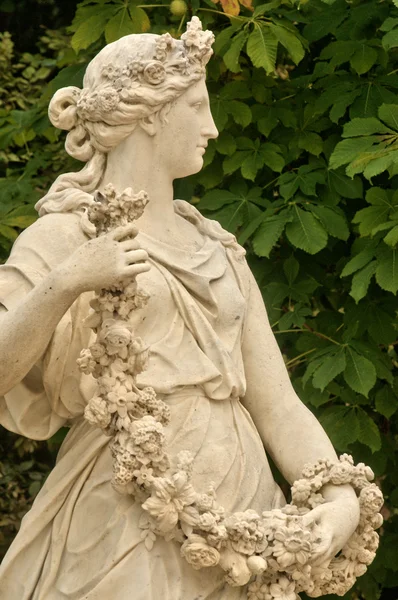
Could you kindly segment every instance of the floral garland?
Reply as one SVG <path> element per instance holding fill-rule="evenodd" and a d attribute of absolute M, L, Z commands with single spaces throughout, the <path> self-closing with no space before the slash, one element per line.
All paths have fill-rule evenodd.
<path fill-rule="evenodd" d="M 297 600 L 299 592 L 303 591 L 313 597 L 333 593 L 343 595 L 365 571 L 374 558 L 379 536 L 374 530 L 383 523 L 379 511 L 383 503 L 381 491 L 372 481 L 374 476 L 370 468 L 361 463 L 355 466 L 350 456 L 342 455 L 338 463 L 325 459 L 304 467 L 302 477 L 292 485 L 292 502 L 281 509 L 266 511 L 259 515 L 253 510 L 228 514 L 217 502 L 213 487 L 205 492 L 197 492 L 192 484 L 193 457 L 189 451 L 180 452 L 174 463 L 166 452 L 164 429 L 171 417 L 167 404 L 157 397 L 153 387 L 137 388 L 136 378 L 147 366 L 149 350 L 141 338 L 135 336 L 129 321 L 130 314 L 147 303 L 148 297 L 133 281 L 102 291 L 90 302 L 94 312 L 88 317 L 88 323 L 97 335 L 97 341 L 88 349 L 83 350 L 78 361 L 82 373 L 91 374 L 98 382 L 97 392 L 85 408 L 85 418 L 111 438 L 110 447 L 113 458 L 112 484 L 118 492 L 131 495 L 141 502 L 143 512 L 139 523 L 146 548 L 150 551 L 158 535 L 181 543 L 181 554 L 194 569 L 217 566 L 225 571 L 225 579 L 232 586 L 248 585 L 247 600 Z M 318 527 L 303 524 L 303 516 L 325 501 L 320 491 L 328 482 L 335 485 L 351 484 L 359 497 L 360 519 L 357 529 L 341 552 L 327 564 L 313 566 L 310 561 L 321 539 Z M 145 191 L 134 195 L 130 187 L 118 195 L 112 185 L 108 185 L 103 194 L 96 192 L 96 203 L 86 210 L 98 236 L 140 217 L 148 201 Z"/>
<path fill-rule="evenodd" d="M 116 108 L 121 100 L 130 103 L 135 101 L 131 94 L 142 85 L 147 86 L 158 86 L 174 75 L 189 77 L 194 75 L 197 79 L 205 75 L 205 68 L 208 61 L 213 52 L 211 47 L 214 40 L 214 34 L 210 31 L 203 31 L 201 22 L 195 15 L 187 24 L 187 30 L 181 37 L 181 42 L 177 42 L 169 33 L 163 34 L 156 39 L 154 54 L 151 59 L 144 59 L 142 55 L 136 53 L 126 60 L 125 67 L 119 67 L 112 63 L 107 63 L 102 67 L 101 74 L 105 82 L 101 90 L 83 89 L 77 101 L 77 114 L 84 119 L 90 119 L 90 115 L 98 108 L 104 112 L 111 112 Z"/>

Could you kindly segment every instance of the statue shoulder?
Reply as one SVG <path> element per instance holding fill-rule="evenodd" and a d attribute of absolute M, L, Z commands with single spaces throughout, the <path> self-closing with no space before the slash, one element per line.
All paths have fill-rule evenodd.
<path fill-rule="evenodd" d="M 242 262 L 245 262 L 246 251 L 237 241 L 235 235 L 223 228 L 218 221 L 204 217 L 196 207 L 185 201 L 181 200 L 175 200 L 174 203 L 175 211 L 181 216 L 188 220 L 195 225 L 200 233 L 218 241 L 227 249 L 232 251 L 235 259 Z"/>
<path fill-rule="evenodd" d="M 80 226 L 81 214 L 69 213 L 51 213 L 38 218 L 35 222 L 21 233 L 14 245 L 13 251 L 24 250 L 30 250 L 40 255 L 51 264 L 57 264 L 61 262 L 65 259 L 75 250 L 89 239 Z"/>

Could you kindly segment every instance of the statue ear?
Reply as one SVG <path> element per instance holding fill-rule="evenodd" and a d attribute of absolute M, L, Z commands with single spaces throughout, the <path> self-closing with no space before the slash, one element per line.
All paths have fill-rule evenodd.
<path fill-rule="evenodd" d="M 157 114 L 150 114 L 149 116 L 142 118 L 139 122 L 140 127 L 150 136 L 153 137 L 157 132 L 158 127 L 158 123 L 159 123 Z"/>

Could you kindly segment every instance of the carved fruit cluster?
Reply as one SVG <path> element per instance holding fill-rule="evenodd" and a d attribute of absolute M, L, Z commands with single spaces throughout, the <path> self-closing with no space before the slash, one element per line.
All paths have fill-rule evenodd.
<path fill-rule="evenodd" d="M 148 298 L 134 280 L 127 284 L 101 291 L 92 302 L 93 313 L 87 320 L 97 335 L 96 342 L 88 349 L 83 350 L 78 362 L 82 371 L 97 378 L 97 391 L 86 407 L 85 418 L 112 438 L 110 445 L 113 461 L 112 484 L 119 493 L 130 494 L 140 501 L 143 511 L 139 523 L 146 548 L 151 550 L 158 535 L 181 543 L 181 555 L 195 570 L 218 565 L 224 570 L 226 581 L 232 586 L 248 585 L 248 600 L 296 600 L 298 592 L 304 591 L 314 597 L 331 593 L 344 594 L 373 560 L 378 543 L 378 536 L 374 530 L 382 524 L 382 518 L 379 512 L 383 502 L 382 494 L 375 484 L 370 483 L 374 476 L 370 468 L 362 464 L 355 466 L 350 456 L 344 454 L 337 463 L 325 459 L 304 468 L 302 475 L 292 486 L 292 502 L 281 509 L 266 511 L 259 515 L 253 510 L 228 514 L 217 501 L 214 489 L 198 492 L 192 484 L 193 458 L 189 451 L 180 452 L 173 463 L 166 450 L 165 428 L 170 420 L 169 408 L 156 394 L 152 387 L 138 388 L 135 377 L 147 367 L 149 349 L 141 338 L 136 337 L 128 320 L 133 310 L 143 307 Z M 312 566 L 312 558 L 321 540 L 316 524 L 304 525 L 303 516 L 325 500 L 319 490 L 328 483 L 353 485 L 359 498 L 361 513 L 358 528 L 338 557 L 321 566 Z M 148 200 L 144 192 L 134 195 L 129 188 L 119 195 L 111 185 L 101 194 L 96 194 L 96 204 L 88 209 L 88 216 L 99 235 L 140 216 Z"/>

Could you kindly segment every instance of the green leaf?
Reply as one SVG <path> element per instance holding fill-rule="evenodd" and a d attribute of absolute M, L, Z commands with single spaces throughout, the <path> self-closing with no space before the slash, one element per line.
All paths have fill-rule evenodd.
<path fill-rule="evenodd" d="M 360 428 L 355 409 L 339 405 L 327 409 L 320 417 L 320 421 L 327 433 L 333 444 L 338 450 L 343 451 L 347 450 L 347 446 L 357 440 L 360 433 Z"/>
<path fill-rule="evenodd" d="M 317 216 L 328 233 L 332 236 L 345 241 L 348 239 L 350 232 L 345 217 L 341 214 L 332 208 L 316 204 L 310 206 L 311 211 Z"/>
<path fill-rule="evenodd" d="M 142 8 L 136 7 L 130 8 L 130 15 L 128 9 L 125 7 L 121 8 L 108 22 L 105 29 L 105 34 L 106 42 L 110 43 L 119 39 L 124 36 L 136 33 L 143 33 L 149 29 L 150 23 L 146 13 Z"/>
<path fill-rule="evenodd" d="M 277 40 L 286 48 L 290 55 L 293 61 L 296 65 L 304 58 L 305 52 L 303 46 L 301 42 L 295 34 L 291 31 L 282 26 L 277 25 L 270 23 L 269 28 Z"/>
<path fill-rule="evenodd" d="M 383 48 L 387 51 L 398 46 L 398 29 L 393 29 L 395 30 L 390 31 L 384 35 L 381 41 L 382 41 Z"/>
<path fill-rule="evenodd" d="M 257 173 L 263 166 L 263 161 L 261 156 L 257 153 L 251 153 L 243 162 L 241 168 L 241 172 L 244 178 L 254 181 Z"/>
<path fill-rule="evenodd" d="M 297 146 L 317 156 L 322 152 L 323 148 L 323 141 L 320 135 L 316 133 L 309 131 L 301 131 L 297 138 Z"/>
<path fill-rule="evenodd" d="M 248 30 L 244 29 L 237 34 L 233 39 L 228 50 L 223 56 L 223 60 L 225 64 L 230 71 L 234 73 L 241 71 L 239 60 L 242 50 L 248 38 L 249 34 Z"/>
<path fill-rule="evenodd" d="M 369 189 L 366 195 L 366 199 L 372 206 L 362 209 L 356 213 L 353 219 L 353 223 L 359 223 L 359 231 L 362 236 L 371 234 L 382 224 L 387 220 L 390 211 L 394 209 L 394 205 L 392 204 L 386 191 L 381 188 L 375 187 Z"/>
<path fill-rule="evenodd" d="M 353 69 L 360 75 L 367 73 L 376 62 L 378 57 L 377 51 L 373 48 L 362 43 L 361 46 L 355 53 L 351 58 L 350 63 Z"/>
<path fill-rule="evenodd" d="M 298 303 L 291 308 L 293 309 L 288 311 L 280 318 L 278 326 L 281 331 L 288 329 L 294 326 L 302 328 L 305 322 L 307 317 L 312 315 L 312 311 L 307 307 L 301 305 L 301 303 Z"/>
<path fill-rule="evenodd" d="M 366 296 L 371 280 L 376 271 L 377 263 L 375 260 L 364 267 L 357 271 L 352 280 L 350 295 L 357 303 Z"/>
<path fill-rule="evenodd" d="M 216 149 L 219 153 L 230 156 L 235 152 L 237 147 L 235 139 L 230 133 L 226 132 L 222 132 L 216 141 Z"/>
<path fill-rule="evenodd" d="M 147 14 L 143 9 L 139 7 L 134 5 L 134 2 L 130 2 L 129 9 L 132 25 L 133 23 L 134 33 L 144 33 L 149 30 L 151 25 L 150 20 Z"/>
<path fill-rule="evenodd" d="M 393 344 L 397 338 L 397 333 L 394 326 L 395 324 L 395 316 L 392 316 L 381 308 L 380 306 L 372 304 L 368 313 L 369 324 L 367 328 L 374 341 L 378 344 L 385 344 L 383 345 Z"/>
<path fill-rule="evenodd" d="M 110 12 L 109 7 L 105 10 L 101 10 L 96 14 L 93 15 L 85 21 L 81 23 L 71 39 L 72 48 L 77 52 L 80 50 L 88 48 L 90 45 L 98 40 L 104 32 L 106 24 L 112 12 Z"/>
<path fill-rule="evenodd" d="M 271 144 L 264 143 L 261 148 L 261 154 L 264 164 L 271 168 L 274 172 L 281 172 L 285 166 L 285 162 L 282 156 L 276 152 L 271 148 Z"/>
<path fill-rule="evenodd" d="M 344 350 L 343 348 L 339 348 L 338 350 L 334 351 L 327 355 L 321 365 L 315 371 L 312 381 L 313 386 L 323 391 L 332 380 L 345 370 L 346 366 L 346 360 Z"/>
<path fill-rule="evenodd" d="M 295 258 L 293 254 L 283 262 L 283 269 L 286 277 L 290 287 L 296 279 L 298 275 L 299 271 L 299 263 Z"/>
<path fill-rule="evenodd" d="M 368 118 L 356 118 L 346 124 L 345 124 L 343 133 L 341 137 L 352 137 L 366 135 L 372 135 L 376 133 L 394 133 L 391 129 L 387 127 L 378 119 L 374 117 L 370 117 Z"/>
<path fill-rule="evenodd" d="M 247 52 L 254 66 L 259 68 L 263 67 L 268 74 L 274 72 L 276 63 L 278 41 L 267 24 L 262 24 L 255 22 L 255 28 L 248 38 L 247 47 Z"/>
<path fill-rule="evenodd" d="M 303 210 L 296 206 L 292 213 L 293 217 L 293 221 L 286 226 L 286 234 L 290 242 L 295 246 L 310 254 L 314 254 L 320 251 L 326 246 L 328 237 L 326 230 L 311 213 Z"/>
<path fill-rule="evenodd" d="M 237 195 L 230 192 L 226 190 L 213 190 L 208 192 L 203 196 L 198 205 L 201 210 L 205 209 L 212 210 L 216 210 L 227 204 L 231 204 L 241 199 Z"/>
<path fill-rule="evenodd" d="M 226 28 L 219 32 L 215 32 L 216 37 L 215 41 L 213 45 L 214 52 L 217 54 L 223 51 L 225 47 L 231 43 L 231 37 L 236 33 L 240 26 L 233 25 Z"/>
<path fill-rule="evenodd" d="M 376 281 L 381 288 L 394 294 L 398 291 L 398 249 L 394 249 L 386 248 L 379 258 L 379 263 L 376 270 Z"/>
<path fill-rule="evenodd" d="M 299 188 L 307 196 L 317 196 L 316 185 L 325 183 L 325 174 L 319 171 L 315 171 L 308 164 L 300 167 L 296 173 L 290 172 L 285 173 L 279 177 L 280 192 L 283 198 L 287 200 L 291 198 Z"/>
<path fill-rule="evenodd" d="M 359 354 L 350 347 L 346 347 L 346 368 L 344 374 L 345 381 L 354 391 L 368 397 L 369 390 L 376 384 L 376 371 L 371 361 Z"/>
<path fill-rule="evenodd" d="M 398 25 L 398 18 L 388 17 L 382 24 L 379 28 L 379 30 L 385 32 L 385 31 L 389 31 Z"/>
<path fill-rule="evenodd" d="M 288 210 L 285 210 L 280 213 L 266 218 L 260 226 L 252 240 L 254 252 L 259 256 L 267 257 L 268 258 L 271 251 L 278 241 L 286 225 L 290 218 Z"/>
<path fill-rule="evenodd" d="M 381 440 L 380 433 L 375 422 L 373 420 L 362 408 L 356 407 L 359 429 L 358 441 L 364 444 L 370 448 L 373 453 L 381 449 Z"/>
<path fill-rule="evenodd" d="M 395 131 L 398 131 L 398 104 L 382 104 L 378 111 L 379 118 Z M 398 29 L 397 32 L 398 34 Z"/>
<path fill-rule="evenodd" d="M 225 108 L 227 113 L 231 114 L 235 122 L 243 127 L 247 127 L 250 123 L 252 119 L 252 114 L 250 109 L 247 105 L 242 102 L 235 100 L 225 103 Z"/>
<path fill-rule="evenodd" d="M 228 115 L 225 108 L 225 101 L 221 100 L 218 95 L 217 97 L 211 96 L 210 103 L 212 116 L 213 116 L 216 126 L 219 131 L 220 132 L 224 130 L 228 122 Z"/>
<path fill-rule="evenodd" d="M 364 176 L 369 180 L 387 170 L 394 162 L 397 157 L 398 159 L 398 153 L 391 152 L 391 153 L 376 158 L 370 161 L 366 166 L 363 171 Z M 394 158 L 394 154 L 396 155 Z"/>
<path fill-rule="evenodd" d="M 13 227 L 17 227 L 23 229 L 29 226 L 37 220 L 37 215 L 24 215 L 14 216 L 10 215 L 1 219 L 1 225 L 7 225 Z"/>
<path fill-rule="evenodd" d="M 329 171 L 328 176 L 329 182 L 332 190 L 336 192 L 345 198 L 354 199 L 363 197 L 363 186 L 361 178 L 357 176 L 352 179 L 348 177 L 340 171 Z"/>
<path fill-rule="evenodd" d="M 385 385 L 382 389 L 378 390 L 375 396 L 375 407 L 377 411 L 388 419 L 397 411 L 398 407 L 398 399 L 391 387 Z"/>
<path fill-rule="evenodd" d="M 384 237 L 384 242 L 388 245 L 393 247 L 397 245 L 398 243 L 398 225 L 396 225 L 396 226 L 392 228 L 390 232 Z"/>
<path fill-rule="evenodd" d="M 364 137 L 366 138 L 346 139 L 337 144 L 330 158 L 329 165 L 330 163 L 330 168 L 335 169 L 354 160 L 360 154 L 367 151 L 372 147 L 375 140 L 371 137 Z"/>
<path fill-rule="evenodd" d="M 6 225 L 4 225 L 0 223 L 0 235 L 4 236 L 7 240 L 9 240 L 13 242 L 17 239 L 18 235 L 16 231 L 10 227 Z"/>
<path fill-rule="evenodd" d="M 223 162 L 223 168 L 224 174 L 228 175 L 232 173 L 242 166 L 243 162 L 250 156 L 252 155 L 252 151 L 249 150 L 245 151 L 238 151 L 230 157 L 226 158 Z"/>

